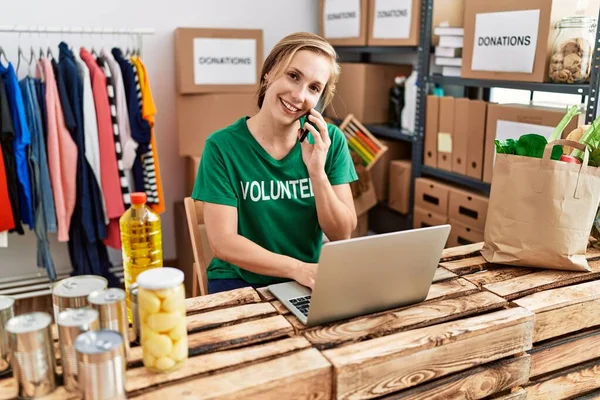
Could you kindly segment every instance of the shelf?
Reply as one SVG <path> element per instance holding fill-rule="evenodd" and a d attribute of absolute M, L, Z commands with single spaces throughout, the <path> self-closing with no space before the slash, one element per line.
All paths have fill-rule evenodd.
<path fill-rule="evenodd" d="M 444 170 L 424 165 L 421 166 L 421 176 L 428 176 L 444 180 L 456 184 L 461 185 L 473 190 L 489 194 L 490 190 L 490 184 L 470 177 Z"/>
<path fill-rule="evenodd" d="M 387 139 L 399 140 L 408 142 L 412 142 L 415 136 L 411 134 L 407 131 L 402 129 L 394 128 L 389 127 L 384 125 L 370 124 L 363 124 L 374 136 L 382 138 Z M 338 126 L 344 121 L 336 118 L 330 118 L 336 126 L 340 127 Z"/>
<path fill-rule="evenodd" d="M 417 46 L 333 46 L 337 53 L 353 53 L 358 54 L 362 53 L 381 54 L 406 54 L 413 53 L 417 51 Z"/>
<path fill-rule="evenodd" d="M 409 133 L 408 131 L 400 129 L 388 127 L 384 125 L 373 125 L 365 124 L 365 127 L 374 135 L 381 138 L 399 140 L 408 142 L 412 142 L 415 136 Z"/>
<path fill-rule="evenodd" d="M 450 85 L 467 86 L 491 88 L 495 87 L 502 88 L 517 89 L 533 91 L 539 91 L 570 94 L 587 95 L 589 91 L 589 84 L 565 84 L 545 83 L 510 81 L 506 81 L 479 79 L 466 79 L 458 77 L 451 77 L 435 74 L 429 77 L 430 82 L 446 85 Z"/>

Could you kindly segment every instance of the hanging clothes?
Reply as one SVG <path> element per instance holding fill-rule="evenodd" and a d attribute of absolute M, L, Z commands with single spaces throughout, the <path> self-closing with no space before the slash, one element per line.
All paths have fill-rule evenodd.
<path fill-rule="evenodd" d="M 149 147 L 151 138 L 150 133 L 150 125 L 142 116 L 138 99 L 138 95 L 139 85 L 135 82 L 138 78 L 133 66 L 130 61 L 124 58 L 121 50 L 117 48 L 113 48 L 112 53 L 121 70 L 127 99 L 131 135 L 138 145 L 136 152 L 136 156 L 132 170 L 134 179 L 135 191 L 140 192 L 145 192 L 144 181 L 144 174 L 141 159 L 141 155 L 146 153 Z"/>
<path fill-rule="evenodd" d="M 77 201 L 75 211 L 76 215 L 79 207 L 80 213 L 77 218 L 73 217 L 74 221 L 81 221 L 88 243 L 93 243 L 106 237 L 106 231 L 103 212 L 100 201 L 101 191 L 93 178 L 93 172 L 85 157 L 85 139 L 83 129 L 83 84 L 79 77 L 74 57 L 66 43 L 62 42 L 59 45 L 59 62 L 52 61 L 56 77 L 66 125 L 78 148 L 77 181 Z"/>
<path fill-rule="evenodd" d="M 15 135 L 12 122 L 8 100 L 3 79 L 0 79 L 0 142 L 4 164 L 10 207 L 12 211 L 13 229 L 9 229 L 9 232 L 16 232 L 22 236 L 24 232 L 21 222 L 19 203 L 18 186 L 18 179 L 16 169 L 16 165 L 14 149 L 14 141 Z"/>
<path fill-rule="evenodd" d="M 98 129 L 98 139 L 100 150 L 100 156 L 102 172 L 102 187 L 105 197 L 107 211 L 107 215 L 109 219 L 119 218 L 124 212 L 124 208 L 117 162 L 117 157 L 115 151 L 115 145 L 110 112 L 106 82 L 106 77 L 94 57 L 86 50 L 82 48 L 79 54 L 88 67 L 90 74 L 94 99 Z"/>
<path fill-rule="evenodd" d="M 131 204 L 130 197 L 129 186 L 125 175 L 125 171 L 122 159 L 120 132 L 117 117 L 117 111 L 115 95 L 115 89 L 112 74 L 107 62 L 101 54 L 97 59 L 97 63 L 101 68 L 106 78 L 106 86 L 111 120 L 111 124 L 113 135 L 113 145 L 116 156 L 119 179 L 123 201 L 125 208 L 129 208 Z"/>
<path fill-rule="evenodd" d="M 77 162 L 78 152 L 77 147 L 66 126 L 64 119 L 64 115 L 52 66 L 50 61 L 44 58 L 40 60 L 41 70 L 45 80 L 45 100 L 47 120 L 47 153 L 49 172 L 52 187 L 57 223 L 57 237 L 59 242 L 67 242 L 69 238 L 70 225 L 76 202 Z"/>
<path fill-rule="evenodd" d="M 101 241 L 107 236 L 101 207 L 99 201 L 100 192 L 92 177 L 93 173 L 85 157 L 85 141 L 83 131 L 83 112 L 82 89 L 83 85 L 79 77 L 73 56 L 67 45 L 63 41 L 59 46 L 59 64 L 52 60 L 66 125 L 78 148 L 77 167 L 77 198 L 70 228 L 69 253 L 74 275 L 92 274 L 104 276 L 112 266 L 108 259 L 105 247 Z"/>
<path fill-rule="evenodd" d="M 109 219 L 107 215 L 105 197 L 102 188 L 100 154 L 98 136 L 98 130 L 94 100 L 89 70 L 86 64 L 77 53 L 71 51 L 76 65 L 79 78 L 83 84 L 82 90 L 83 100 L 83 127 L 85 147 L 85 157 L 93 172 L 96 183 L 101 195 L 98 200 L 101 204 L 104 221 L 105 225 L 109 223 Z"/>
<path fill-rule="evenodd" d="M 51 255 L 48 239 L 48 232 L 56 232 L 56 219 L 54 211 L 54 202 L 52 194 L 45 149 L 40 111 L 35 90 L 34 78 L 26 77 L 19 82 L 23 98 L 26 116 L 31 135 L 30 153 L 32 185 L 32 201 L 34 220 L 34 231 L 38 240 L 37 265 L 46 269 L 48 276 L 52 282 L 56 279 L 55 265 Z"/>
<path fill-rule="evenodd" d="M 40 78 L 36 78 L 34 81 L 35 90 L 38 103 L 40 110 L 40 115 L 42 123 L 43 133 L 44 142 L 47 149 L 47 109 L 45 99 L 45 85 Z"/>
<path fill-rule="evenodd" d="M 159 214 L 165 212 L 165 204 L 160 173 L 154 133 L 154 126 L 156 109 L 145 67 L 140 58 L 136 56 L 131 58 L 137 72 L 139 79 L 142 98 L 142 116 L 149 124 L 151 128 L 151 140 L 149 150 L 143 157 L 144 174 L 146 191 L 148 197 L 153 199 L 149 206 Z"/>
<path fill-rule="evenodd" d="M 122 159 L 124 170 L 128 183 L 129 192 L 132 193 L 135 187 L 133 181 L 132 169 L 136 156 L 137 143 L 132 138 L 127 104 L 127 100 L 121 70 L 118 64 L 111 53 L 106 49 L 102 49 L 101 56 L 107 61 L 112 77 L 112 81 L 115 93 L 116 113 L 120 141 L 121 145 Z M 126 208 L 129 206 L 125 204 Z"/>
<path fill-rule="evenodd" d="M 31 140 L 30 132 L 26 122 L 25 113 L 21 91 L 17 79 L 12 63 L 9 62 L 7 68 L 0 63 L 0 75 L 4 81 L 6 92 L 8 99 L 15 133 L 14 148 L 19 191 L 19 205 L 21 221 L 33 230 L 33 219 L 31 195 L 31 187 L 27 152 L 27 148 L 30 144 Z"/>
<path fill-rule="evenodd" d="M 8 190 L 8 185 L 5 171 L 4 158 L 1 151 L 0 153 L 0 232 L 8 231 L 14 228 L 14 224 L 13 213 L 10 201 Z M 0 146 L 1 149 L 1 143 Z"/>

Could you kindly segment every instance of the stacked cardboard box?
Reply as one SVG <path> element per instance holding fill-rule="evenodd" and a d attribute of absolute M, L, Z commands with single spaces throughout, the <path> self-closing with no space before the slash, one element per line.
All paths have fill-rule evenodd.
<path fill-rule="evenodd" d="M 487 213 L 488 198 L 484 196 L 428 178 L 416 178 L 415 183 L 415 197 L 413 221 L 413 228 L 419 228 L 445 224 L 449 223 L 452 227 L 447 246 L 450 247 L 483 241 L 483 235 Z"/>
<path fill-rule="evenodd" d="M 557 24 L 562 18 L 580 15 L 597 18 L 600 0 L 590 0 L 577 2 L 568 0 L 515 0 L 497 1 L 465 0 L 464 17 L 464 43 L 461 76 L 465 78 L 540 82 L 549 81 L 548 69 L 552 50 L 557 33 Z"/>
<path fill-rule="evenodd" d="M 186 157 L 200 157 L 207 137 L 215 131 L 231 124 L 244 115 L 251 115 L 257 110 L 255 95 L 259 81 L 259 76 L 263 60 L 263 47 L 262 30 L 240 29 L 178 28 L 175 32 L 176 74 L 176 124 L 180 155 Z"/>
<path fill-rule="evenodd" d="M 321 0 L 319 24 L 321 36 L 336 46 L 417 46 L 419 42 L 421 0 L 393 1 L 359 0 L 355 1 L 335 0 Z M 433 9 L 433 27 L 443 24 L 452 27 L 463 27 L 464 5 L 465 0 L 436 0 Z M 432 29 L 432 45 L 437 47 L 438 37 Z"/>

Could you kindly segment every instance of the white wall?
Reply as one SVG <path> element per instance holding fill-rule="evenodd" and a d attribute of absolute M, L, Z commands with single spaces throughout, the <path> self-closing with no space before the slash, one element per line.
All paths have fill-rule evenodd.
<path fill-rule="evenodd" d="M 147 68 L 157 110 L 155 131 L 162 177 L 167 205 L 167 211 L 163 216 L 163 246 L 165 259 L 176 259 L 173 203 L 184 198 L 184 161 L 178 154 L 178 146 L 175 129 L 175 93 L 173 32 L 178 27 L 263 28 L 264 50 L 265 56 L 277 41 L 287 34 L 297 31 L 318 32 L 318 0 L 173 0 L 169 1 L 151 0 L 106 0 L 99 2 L 76 0 L 24 0 L 11 2 L 9 7 L 3 7 L 0 16 L 0 25 L 26 25 L 78 27 L 153 28 L 155 35 L 144 37 L 143 50 L 143 59 Z M 29 55 L 29 45 L 53 46 L 53 55 L 58 55 L 57 46 L 61 39 L 74 46 L 127 46 L 127 37 L 110 35 L 96 36 L 64 35 L 52 34 L 47 37 L 29 34 L 0 33 L 0 43 L 16 66 L 18 44 L 24 47 L 24 51 Z M 9 249 L 0 249 L 0 278 L 9 276 L 36 273 L 36 238 L 30 231 L 25 237 L 19 238 L 9 234 Z M 69 269 L 69 261 L 66 245 L 53 242 L 52 249 L 58 269 Z M 119 263 L 119 252 L 112 252 L 110 258 Z M 26 72 L 21 65 L 19 76 Z"/>

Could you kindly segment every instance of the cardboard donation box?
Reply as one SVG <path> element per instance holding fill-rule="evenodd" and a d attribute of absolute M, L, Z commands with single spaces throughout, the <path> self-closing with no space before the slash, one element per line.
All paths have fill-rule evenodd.
<path fill-rule="evenodd" d="M 401 75 L 408 77 L 412 70 L 412 66 L 408 65 L 375 64 L 365 63 L 340 63 L 341 69 L 341 75 L 336 87 L 336 93 L 331 104 L 324 113 L 328 116 L 333 118 L 344 119 L 349 113 L 353 115 L 364 124 L 381 124 L 388 122 L 389 92 L 394 85 L 394 77 Z"/>
<path fill-rule="evenodd" d="M 206 138 L 216 131 L 230 125 L 243 116 L 252 116 L 258 109 L 255 96 L 259 82 L 259 76 L 263 61 L 263 47 L 262 30 L 250 29 L 177 28 L 175 32 L 176 85 L 177 92 L 176 101 L 176 127 L 179 145 L 179 155 L 197 157 L 202 154 Z"/>
<path fill-rule="evenodd" d="M 478 230 L 471 227 L 458 222 L 450 218 L 449 222 L 451 226 L 451 231 L 448 238 L 447 247 L 456 247 L 469 244 L 482 242 L 484 239 L 484 235 L 483 231 Z"/>
<path fill-rule="evenodd" d="M 411 177 L 411 160 L 393 160 L 389 166 L 389 187 L 388 206 L 395 211 L 405 214 L 409 213 L 410 199 Z"/>
<path fill-rule="evenodd" d="M 556 25 L 562 18 L 575 15 L 577 2 L 570 0 L 512 0 L 500 1 L 478 0 L 465 0 L 463 62 L 461 73 L 462 78 L 509 80 L 536 82 L 548 81 L 548 66 L 552 48 L 556 35 Z M 600 0 L 588 0 L 585 9 L 585 14 L 597 18 Z"/>
<path fill-rule="evenodd" d="M 262 66 L 263 48 L 262 30 L 250 29 L 181 28 L 176 28 L 175 36 L 176 80 L 178 93 L 185 94 L 198 93 L 233 92 L 255 92 L 258 87 L 260 70 Z"/>
<path fill-rule="evenodd" d="M 411 152 L 411 143 L 395 140 L 377 139 L 388 148 L 387 150 L 381 158 L 370 170 L 371 175 L 378 201 L 382 201 L 387 199 L 389 195 L 390 174 L 392 167 L 392 163 L 397 160 L 407 160 L 410 164 Z"/>
<path fill-rule="evenodd" d="M 255 94 L 251 93 L 216 93 L 212 94 L 190 95 L 179 95 L 176 99 L 176 123 L 179 141 L 179 154 L 183 156 L 200 156 L 204 148 L 205 140 L 210 134 L 231 124 L 243 116 L 251 116 L 258 111 Z"/>
<path fill-rule="evenodd" d="M 320 0 L 320 17 L 319 22 L 320 36 L 329 41 L 332 45 L 343 46 L 362 46 L 367 44 L 368 18 L 368 0 Z"/>
<path fill-rule="evenodd" d="M 489 200 L 487 197 L 461 189 L 451 187 L 449 197 L 448 214 L 450 219 L 466 226 L 471 227 L 478 231 L 483 232 L 485 228 L 486 219 Z"/>
<path fill-rule="evenodd" d="M 448 216 L 438 214 L 429 210 L 418 207 L 414 207 L 413 228 L 415 229 L 427 227 L 442 225 L 448 223 Z"/>
<path fill-rule="evenodd" d="M 552 132 L 564 116 L 565 110 L 561 108 L 546 107 L 531 105 L 509 104 L 489 104 L 488 109 L 486 127 L 483 177 L 483 181 L 488 183 L 492 182 L 495 156 L 496 151 L 494 140 L 497 139 L 503 141 L 510 138 L 517 140 L 521 135 L 529 133 L 535 133 L 549 138 Z M 573 118 L 564 130 L 562 137 L 566 137 L 569 133 L 579 125 L 578 118 Z"/>
<path fill-rule="evenodd" d="M 435 180 L 426 178 L 417 178 L 415 181 L 415 185 L 414 206 L 429 210 L 439 215 L 447 216 L 448 212 L 448 204 L 451 187 Z"/>
<path fill-rule="evenodd" d="M 421 8 L 421 0 L 371 0 L 369 6 L 369 22 L 368 26 L 369 32 L 367 43 L 370 46 L 416 46 L 419 42 L 419 32 Z"/>

